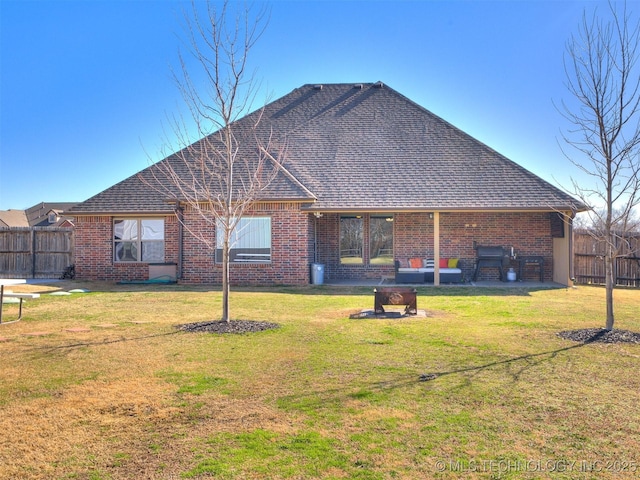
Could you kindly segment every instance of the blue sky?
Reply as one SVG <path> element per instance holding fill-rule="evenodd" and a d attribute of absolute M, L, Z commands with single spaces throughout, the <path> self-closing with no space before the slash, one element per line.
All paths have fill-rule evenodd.
<path fill-rule="evenodd" d="M 569 187 L 571 176 L 579 176 L 576 169 L 564 156 L 559 146 L 561 130 L 567 127 L 553 104 L 570 98 L 564 86 L 563 56 L 567 39 L 576 30 L 584 9 L 608 11 L 604 1 L 284 1 L 271 1 L 271 18 L 264 36 L 249 55 L 262 85 L 258 99 L 275 99 L 306 83 L 383 82 L 553 184 Z M 40 202 L 83 201 L 160 159 L 166 140 L 166 118 L 181 108 L 180 96 L 170 76 L 170 66 L 175 66 L 183 23 L 181 11 L 191 4 L 174 0 L 48 1 L 0 0 L 0 210 L 26 208 Z"/>

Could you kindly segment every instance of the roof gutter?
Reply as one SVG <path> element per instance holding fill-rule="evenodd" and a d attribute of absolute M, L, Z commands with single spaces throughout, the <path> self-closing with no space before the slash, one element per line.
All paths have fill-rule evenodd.
<path fill-rule="evenodd" d="M 570 211 L 576 213 L 587 211 L 589 208 L 564 205 L 565 206 L 533 207 L 505 207 L 495 208 L 479 207 L 475 208 L 467 207 L 453 208 L 431 207 L 386 207 L 382 208 L 378 207 L 356 208 L 358 207 L 340 208 L 318 208 L 314 207 L 304 208 L 303 211 L 310 213 L 376 213 L 422 213 L 426 212 L 457 213 L 471 212 L 475 213 L 482 212 L 503 212 L 507 213 L 522 212 L 563 212 Z"/>
<path fill-rule="evenodd" d="M 166 209 L 168 210 L 146 211 L 112 211 L 114 210 L 106 211 L 87 211 L 77 212 L 73 211 L 65 212 L 65 215 L 77 217 L 98 216 L 115 216 L 156 217 L 160 215 L 172 215 L 175 213 L 173 209 Z"/>

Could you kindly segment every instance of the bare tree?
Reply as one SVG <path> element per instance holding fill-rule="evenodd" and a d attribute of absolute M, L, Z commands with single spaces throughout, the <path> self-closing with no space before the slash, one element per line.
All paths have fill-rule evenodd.
<path fill-rule="evenodd" d="M 640 73 L 638 63 L 640 51 L 640 22 L 634 22 L 624 3 L 621 13 L 610 3 L 610 19 L 599 18 L 596 11 L 590 19 L 585 13 L 576 35 L 571 36 L 567 44 L 565 63 L 568 91 L 577 103 L 575 107 L 564 102 L 560 111 L 573 126 L 562 137 L 579 154 L 577 158 L 567 155 L 572 162 L 586 177 L 587 181 L 580 182 L 572 180 L 574 194 L 586 205 L 590 207 L 591 224 L 599 227 L 593 230 L 607 246 L 605 258 L 606 292 L 606 330 L 614 328 L 614 302 L 613 297 L 615 260 L 620 254 L 620 236 L 635 229 L 633 213 L 640 203 Z"/>
<path fill-rule="evenodd" d="M 283 145 L 278 145 L 266 127 L 262 126 L 262 109 L 251 112 L 258 88 L 254 75 L 248 72 L 249 53 L 266 28 L 267 12 L 262 9 L 254 18 L 249 7 L 236 16 L 230 15 L 229 1 L 217 9 L 211 1 L 206 3 L 206 18 L 198 13 L 199 3 L 192 2 L 193 16 L 185 15 L 186 24 L 188 55 L 179 52 L 180 69 L 174 73 L 174 78 L 189 112 L 188 121 L 178 115 L 171 118 L 174 136 L 180 149 L 154 166 L 154 188 L 163 189 L 183 210 L 200 219 L 199 223 L 210 226 L 206 229 L 191 227 L 195 224 L 180 219 L 185 228 L 212 251 L 221 251 L 222 283 L 222 320 L 229 323 L 230 257 L 234 242 L 241 237 L 242 219 L 260 200 L 279 172 L 285 155 Z M 212 239 L 211 231 L 217 232 Z"/>

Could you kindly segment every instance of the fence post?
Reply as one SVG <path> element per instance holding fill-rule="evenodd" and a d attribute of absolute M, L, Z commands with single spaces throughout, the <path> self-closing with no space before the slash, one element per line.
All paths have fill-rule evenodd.
<path fill-rule="evenodd" d="M 36 266 L 36 243 L 35 228 L 31 228 L 31 249 L 30 253 L 31 257 L 32 271 L 31 278 L 35 278 Z"/>

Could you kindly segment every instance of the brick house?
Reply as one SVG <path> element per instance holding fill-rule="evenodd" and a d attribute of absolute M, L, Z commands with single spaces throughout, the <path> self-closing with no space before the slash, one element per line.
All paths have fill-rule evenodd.
<path fill-rule="evenodd" d="M 232 252 L 231 283 L 245 285 L 308 284 L 311 262 L 325 265 L 325 281 L 393 276 L 395 258 L 458 258 L 466 279 L 473 274 L 477 245 L 498 245 L 520 254 L 544 257 L 544 277 L 568 286 L 571 280 L 571 218 L 584 207 L 575 199 L 380 82 L 369 84 L 305 85 L 264 107 L 262 131 L 287 139 L 285 170 L 242 222 L 251 234 L 239 238 Z M 195 212 L 149 187 L 154 165 L 90 198 L 67 212 L 76 218 L 76 273 L 79 278 L 120 281 L 148 279 L 150 264 L 175 264 L 178 279 L 185 283 L 219 283 L 222 269 L 216 254 L 192 234 L 197 231 L 215 240 L 217 228 L 203 223 Z M 495 271 L 481 271 L 479 280 L 495 278 Z M 160 162 L 172 162 L 171 155 Z M 238 122 L 250 121 L 251 114 Z"/>

